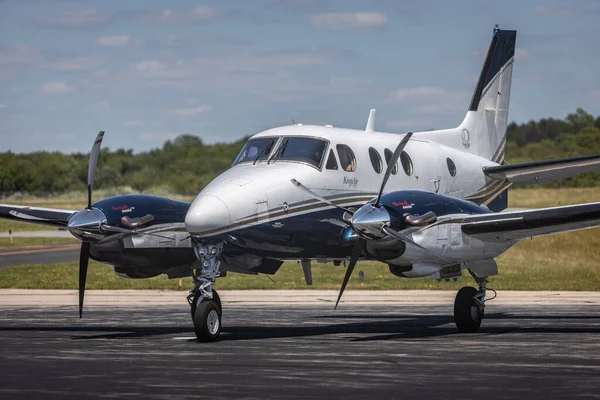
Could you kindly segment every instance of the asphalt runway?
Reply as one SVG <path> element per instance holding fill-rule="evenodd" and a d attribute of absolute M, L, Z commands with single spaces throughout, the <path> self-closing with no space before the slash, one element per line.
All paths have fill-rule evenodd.
<path fill-rule="evenodd" d="M 248 303 L 229 303 L 224 292 L 223 338 L 217 343 L 201 343 L 195 340 L 187 306 L 180 291 L 182 305 L 161 305 L 143 300 L 128 306 L 92 305 L 86 309 L 83 320 L 78 319 L 75 301 L 67 305 L 21 304 L 8 299 L 0 308 L 0 398 L 108 397 L 181 398 L 370 398 L 426 399 L 443 398 L 478 399 L 516 398 L 539 399 L 600 397 L 600 304 L 597 299 L 587 302 L 584 295 L 574 302 L 559 299 L 550 303 L 535 302 L 535 293 L 523 295 L 524 305 L 519 305 L 519 294 L 503 296 L 510 301 L 489 302 L 481 332 L 477 334 L 457 334 L 452 319 L 452 304 L 445 301 L 449 294 L 432 295 L 444 302 L 368 304 L 345 303 L 335 312 L 328 293 L 324 301 L 310 305 L 284 304 L 268 301 L 259 306 Z"/>
<path fill-rule="evenodd" d="M 80 247 L 80 243 L 70 243 L 68 244 L 44 245 L 20 247 L 0 247 L 0 267 L 18 265 L 41 264 L 49 264 L 67 262 L 71 262 L 79 260 Z"/>

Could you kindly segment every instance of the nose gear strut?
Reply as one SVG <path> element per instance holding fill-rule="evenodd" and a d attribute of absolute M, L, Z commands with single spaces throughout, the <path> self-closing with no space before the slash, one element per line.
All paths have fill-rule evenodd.
<path fill-rule="evenodd" d="M 191 307 L 194 328 L 197 338 L 203 341 L 214 341 L 218 339 L 221 329 L 221 318 L 222 314 L 221 303 L 217 292 L 213 288 L 216 278 L 220 276 L 220 255 L 222 251 L 223 243 L 213 244 L 204 244 L 192 239 L 193 248 L 200 264 L 200 268 L 195 268 L 194 275 L 194 289 L 189 292 L 187 299 Z"/>

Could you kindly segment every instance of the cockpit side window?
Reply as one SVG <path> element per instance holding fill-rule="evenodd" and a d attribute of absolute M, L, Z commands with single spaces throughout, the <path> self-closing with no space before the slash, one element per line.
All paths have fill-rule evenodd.
<path fill-rule="evenodd" d="M 317 168 L 321 168 L 322 163 L 327 145 L 327 141 L 318 138 L 300 137 L 285 137 L 278 148 L 272 159 L 273 162 L 284 161 L 300 162 L 309 164 Z"/>
<path fill-rule="evenodd" d="M 275 144 L 278 138 L 258 138 L 249 140 L 244 146 L 235 160 L 233 164 L 234 165 L 245 162 L 253 162 L 267 159 Z"/>
<path fill-rule="evenodd" d="M 347 172 L 354 172 L 356 169 L 356 159 L 354 154 L 352 150 L 346 145 L 342 144 L 338 144 L 336 147 L 341 166 L 342 169 Z"/>
<path fill-rule="evenodd" d="M 332 148 L 330 150 L 328 158 L 326 165 L 326 169 L 331 170 L 338 170 L 338 166 L 337 162 L 335 158 L 335 155 Z"/>
<path fill-rule="evenodd" d="M 388 166 L 393 154 L 391 150 L 386 148 L 384 151 L 384 155 L 386 160 L 386 163 Z M 398 163 L 396 160 L 396 163 L 395 163 L 391 173 L 395 176 L 398 172 Z"/>

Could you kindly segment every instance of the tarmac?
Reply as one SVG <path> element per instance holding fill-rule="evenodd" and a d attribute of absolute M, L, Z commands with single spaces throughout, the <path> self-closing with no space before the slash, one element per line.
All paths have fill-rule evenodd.
<path fill-rule="evenodd" d="M 86 398 L 109 397 L 180 398 L 378 398 L 418 399 L 443 398 L 479 399 L 516 398 L 539 399 L 600 397 L 600 292 L 499 292 L 496 299 L 489 301 L 480 334 L 458 334 L 452 320 L 453 291 L 347 291 L 337 311 L 332 310 L 337 291 L 221 291 L 224 315 L 221 341 L 202 344 L 195 339 L 184 291 L 88 291 L 83 319 L 78 319 L 76 291 L 0 290 L 0 398 Z"/>
<path fill-rule="evenodd" d="M 0 267 L 20 265 L 41 264 L 49 264 L 71 262 L 79 260 L 81 243 L 69 243 L 67 244 L 40 245 L 21 247 L 0 247 Z"/>

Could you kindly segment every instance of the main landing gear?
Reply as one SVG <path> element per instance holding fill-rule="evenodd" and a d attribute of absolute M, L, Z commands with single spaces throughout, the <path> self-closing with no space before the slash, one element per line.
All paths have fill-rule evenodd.
<path fill-rule="evenodd" d="M 195 270 L 194 277 L 194 288 L 189 294 L 187 298 L 190 305 L 195 334 L 200 341 L 214 341 L 218 340 L 222 326 L 221 320 L 222 314 L 222 308 L 221 301 L 217 292 L 213 289 L 213 285 L 216 279 L 220 274 L 219 270 L 220 262 L 219 258 L 222 248 L 222 244 L 202 245 L 204 244 L 194 243 L 194 249 L 197 257 L 201 264 L 201 268 Z"/>
<path fill-rule="evenodd" d="M 469 270 L 469 271 L 478 284 L 479 290 L 469 286 L 461 288 L 457 293 L 454 304 L 454 318 L 456 326 L 461 333 L 477 333 L 480 327 L 481 322 L 484 317 L 486 294 L 487 278 L 478 276 Z"/>

